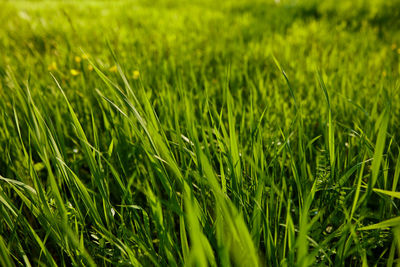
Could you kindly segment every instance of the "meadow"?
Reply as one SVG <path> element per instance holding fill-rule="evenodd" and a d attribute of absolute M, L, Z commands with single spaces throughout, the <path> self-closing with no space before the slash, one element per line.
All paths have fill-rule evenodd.
<path fill-rule="evenodd" d="M 400 266 L 400 152 L 399 148 L 400 118 L 400 0 L 367 0 L 286 0 L 188 1 L 184 0 L 50 1 L 0 1 L 0 266 Z"/>

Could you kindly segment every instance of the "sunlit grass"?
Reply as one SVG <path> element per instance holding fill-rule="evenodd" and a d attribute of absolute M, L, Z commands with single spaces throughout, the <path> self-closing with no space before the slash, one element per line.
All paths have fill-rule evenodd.
<path fill-rule="evenodd" d="M 400 264 L 400 232 L 399 201 L 400 153 L 398 139 L 400 110 L 399 97 L 400 38 L 397 19 L 400 9 L 397 1 L 323 1 L 230 1 L 222 3 L 211 1 L 122 1 L 32 1 L 0 2 L 0 128 L 0 266 L 26 265 L 55 266 L 182 266 L 299 266 L 320 265 L 351 266 L 372 265 L 395 266 Z"/>

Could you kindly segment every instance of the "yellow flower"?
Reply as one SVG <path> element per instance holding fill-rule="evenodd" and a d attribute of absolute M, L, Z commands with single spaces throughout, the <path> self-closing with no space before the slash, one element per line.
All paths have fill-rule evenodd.
<path fill-rule="evenodd" d="M 50 71 L 55 70 L 57 70 L 57 66 L 56 62 L 53 61 L 48 67 L 49 72 Z"/>
<path fill-rule="evenodd" d="M 136 71 L 133 71 L 133 79 L 138 79 L 140 75 L 139 71 L 138 70 L 134 70 Z"/>
<path fill-rule="evenodd" d="M 400 54 L 400 48 L 398 48 L 397 51 L 398 54 Z"/>
<path fill-rule="evenodd" d="M 117 66 L 115 65 L 113 66 L 108 70 L 111 72 L 117 72 Z"/>
<path fill-rule="evenodd" d="M 385 71 L 382 72 L 383 77 L 386 77 L 387 76 L 387 72 Z"/>
<path fill-rule="evenodd" d="M 88 69 L 89 71 L 93 71 L 93 66 L 92 65 L 88 65 Z"/>
<path fill-rule="evenodd" d="M 89 55 L 87 54 L 83 54 L 82 57 L 82 59 L 87 60 L 89 57 Z"/>
<path fill-rule="evenodd" d="M 394 50 L 398 47 L 397 46 L 394 42 L 391 46 L 391 49 Z"/>
<path fill-rule="evenodd" d="M 77 56 L 75 56 L 75 61 L 76 63 L 80 63 L 81 61 L 81 57 Z"/>
<path fill-rule="evenodd" d="M 72 76 L 76 76 L 80 74 L 80 71 L 79 71 L 75 69 L 71 69 L 70 72 Z"/>

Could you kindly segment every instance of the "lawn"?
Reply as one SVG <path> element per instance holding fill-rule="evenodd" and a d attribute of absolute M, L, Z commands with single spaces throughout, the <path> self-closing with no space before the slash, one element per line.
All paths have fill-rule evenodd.
<path fill-rule="evenodd" d="M 223 1 L 201 0 L 33 1 L 0 1 L 0 266 L 400 266 L 400 139 L 400 0 L 274 0 L 233 0 Z"/>

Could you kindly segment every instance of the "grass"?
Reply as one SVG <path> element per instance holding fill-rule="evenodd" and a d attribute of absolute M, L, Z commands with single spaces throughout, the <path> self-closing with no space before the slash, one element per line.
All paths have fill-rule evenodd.
<path fill-rule="evenodd" d="M 395 1 L 269 1 L 154 1 L 0 1 L 0 207 L 0 266 L 55 266 L 300 266 L 321 265 L 350 266 L 400 266 L 400 234 L 399 199 L 400 153 L 398 140 L 400 111 L 399 80 L 400 65 L 399 2 Z"/>

